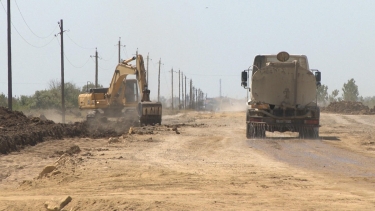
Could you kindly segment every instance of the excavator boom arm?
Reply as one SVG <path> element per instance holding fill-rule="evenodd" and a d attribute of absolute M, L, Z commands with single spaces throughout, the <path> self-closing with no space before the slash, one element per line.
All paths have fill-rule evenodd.
<path fill-rule="evenodd" d="M 108 89 L 106 96 L 108 98 L 109 104 L 113 103 L 115 97 L 112 96 L 117 93 L 119 91 L 123 81 L 127 76 L 128 75 L 132 75 L 136 74 L 137 71 L 136 68 L 132 67 L 132 66 L 125 63 L 121 63 L 117 65 L 117 66 L 111 81 L 110 86 Z"/>
<path fill-rule="evenodd" d="M 144 61 L 142 55 L 137 55 L 137 60 L 136 64 L 137 70 L 137 77 L 139 88 L 140 91 L 141 89 L 142 95 L 141 102 L 150 102 L 150 96 L 149 98 L 150 92 L 148 89 L 148 85 L 146 79 L 146 71 L 144 67 Z"/>

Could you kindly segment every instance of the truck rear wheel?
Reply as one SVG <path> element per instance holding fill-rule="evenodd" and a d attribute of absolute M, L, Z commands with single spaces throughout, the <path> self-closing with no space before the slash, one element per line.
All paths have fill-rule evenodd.
<path fill-rule="evenodd" d="M 261 123 L 253 124 L 255 123 L 247 123 L 246 126 L 246 137 L 249 139 L 260 138 L 264 138 L 265 136 L 265 125 Z"/>
<path fill-rule="evenodd" d="M 318 139 L 319 137 L 319 127 L 309 127 L 307 128 L 302 128 L 299 132 L 299 137 L 301 138 L 314 139 Z"/>
<path fill-rule="evenodd" d="M 249 122 L 248 124 L 247 122 L 246 127 L 246 138 L 248 139 L 252 138 L 251 134 L 252 136 L 252 132 L 253 128 L 249 128 L 251 127 Z"/>

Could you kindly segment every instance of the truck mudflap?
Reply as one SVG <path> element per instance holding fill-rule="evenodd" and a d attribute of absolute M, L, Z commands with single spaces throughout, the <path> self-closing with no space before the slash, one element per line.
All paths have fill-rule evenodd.
<path fill-rule="evenodd" d="M 161 124 L 162 114 L 162 104 L 159 102 L 140 102 L 138 105 L 138 114 L 141 126 L 142 125 L 148 125 Z"/>
<path fill-rule="evenodd" d="M 284 132 L 288 131 L 293 132 L 298 132 L 300 138 L 316 139 L 319 138 L 319 124 L 302 124 L 294 122 L 290 120 L 285 120 L 282 122 L 269 123 L 265 122 L 259 122 L 247 121 L 246 124 L 246 137 L 250 139 L 251 138 L 264 138 L 266 137 L 265 133 L 266 131 L 271 132 Z"/>

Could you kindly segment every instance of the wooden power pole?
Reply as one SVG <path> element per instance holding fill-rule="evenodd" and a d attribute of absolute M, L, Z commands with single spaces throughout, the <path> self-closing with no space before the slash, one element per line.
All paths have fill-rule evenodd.
<path fill-rule="evenodd" d="M 189 101 L 189 106 L 191 110 L 192 108 L 192 99 L 193 101 L 192 94 L 193 90 L 191 89 L 193 88 L 192 85 L 192 79 L 190 79 L 190 86 Z"/>
<path fill-rule="evenodd" d="M 121 45 L 121 37 L 119 37 L 119 40 L 117 46 L 118 44 L 118 63 L 121 63 L 121 47 L 125 47 L 127 45 Z"/>
<path fill-rule="evenodd" d="M 121 61 L 121 52 L 120 54 L 121 50 L 121 37 L 119 37 L 118 46 L 118 63 L 122 62 Z"/>
<path fill-rule="evenodd" d="M 7 33 L 8 51 L 8 109 L 11 110 L 12 110 L 12 71 L 11 46 L 11 13 L 10 4 L 10 0 L 8 0 L 7 3 Z"/>
<path fill-rule="evenodd" d="M 173 67 L 171 70 L 171 84 L 172 90 L 171 88 L 172 92 L 171 95 L 172 93 L 171 100 L 171 105 L 172 111 L 174 109 L 173 98 Z"/>
<path fill-rule="evenodd" d="M 96 63 L 95 72 L 95 88 L 98 88 L 98 54 L 97 49 L 96 47 L 95 58 L 95 65 Z"/>
<path fill-rule="evenodd" d="M 200 96 L 200 89 L 197 89 L 196 92 L 196 109 L 199 110 L 199 106 Z"/>
<path fill-rule="evenodd" d="M 96 63 L 95 70 L 95 88 L 98 88 L 98 54 L 97 49 L 96 47 L 95 56 L 91 56 L 91 57 L 95 57 L 95 65 Z"/>
<path fill-rule="evenodd" d="M 182 95 L 181 93 L 182 101 L 181 107 L 185 108 L 184 107 L 184 85 L 183 76 L 183 72 L 181 72 L 181 80 L 182 78 L 181 83 L 181 87 Z"/>
<path fill-rule="evenodd" d="M 62 108 L 62 123 L 65 123 L 65 102 L 64 85 L 64 53 L 63 36 L 64 31 L 63 28 L 63 20 L 61 19 L 59 24 L 60 26 L 61 45 L 61 90 Z"/>
<path fill-rule="evenodd" d="M 193 85 L 192 90 L 192 104 L 191 102 L 192 106 L 191 104 L 192 109 L 195 109 L 195 88 Z"/>
<path fill-rule="evenodd" d="M 185 90 L 184 103 L 184 107 L 186 110 L 187 101 L 186 103 L 187 99 L 187 89 L 186 91 L 187 86 L 186 79 L 187 79 L 185 74 Z"/>
<path fill-rule="evenodd" d="M 159 59 L 159 63 L 158 78 L 158 102 L 160 102 L 160 70 L 161 62 L 161 58 Z"/>
<path fill-rule="evenodd" d="M 181 90 L 180 92 L 180 84 L 181 86 L 180 81 L 180 76 L 181 78 L 180 73 L 180 69 L 178 73 L 179 73 L 179 101 L 178 99 L 179 104 L 178 107 L 179 109 L 181 104 L 180 99 L 181 98 L 180 94 Z"/>

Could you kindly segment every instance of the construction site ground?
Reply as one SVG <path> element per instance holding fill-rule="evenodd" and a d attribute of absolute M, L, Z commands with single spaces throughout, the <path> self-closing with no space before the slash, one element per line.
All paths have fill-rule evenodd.
<path fill-rule="evenodd" d="M 192 112 L 165 115 L 161 126 L 134 127 L 121 134 L 109 133 L 105 136 L 97 138 L 86 135 L 50 139 L 38 143 L 34 146 L 27 146 L 0 156 L 0 210 L 46 210 L 45 206 L 66 199 L 69 195 L 72 199 L 62 210 L 254 210 L 375 210 L 375 115 L 348 115 L 333 113 L 321 113 L 320 140 L 299 139 L 297 133 L 266 133 L 267 139 L 245 139 L 245 111 L 221 112 Z"/>

